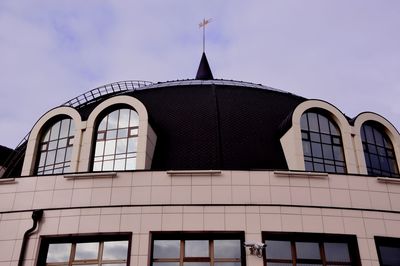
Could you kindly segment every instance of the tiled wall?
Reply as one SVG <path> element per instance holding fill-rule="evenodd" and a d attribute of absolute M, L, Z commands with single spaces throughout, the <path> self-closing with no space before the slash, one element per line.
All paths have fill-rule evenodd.
<path fill-rule="evenodd" d="M 62 176 L 33 177 L 16 179 L 15 183 L 0 183 L 0 265 L 16 265 L 24 232 L 32 226 L 31 209 L 45 208 L 43 219 L 37 233 L 31 236 L 26 257 L 28 265 L 33 265 L 37 255 L 39 235 L 129 231 L 133 232 L 131 256 L 131 265 L 148 265 L 149 231 L 193 230 L 246 231 L 246 240 L 261 241 L 261 231 L 318 232 L 348 234 L 357 235 L 363 265 L 378 265 L 374 239 L 374 235 L 400 237 L 400 184 L 382 183 L 372 177 L 331 175 L 327 176 L 278 175 L 271 172 L 223 171 L 221 175 L 191 176 L 170 176 L 163 172 L 149 172 L 119 173 L 113 178 L 67 179 Z M 247 265 L 263 265 L 262 260 L 253 256 L 247 256 Z M 189 206 L 196 203 L 204 206 Z M 156 206 L 170 204 L 176 206 Z"/>

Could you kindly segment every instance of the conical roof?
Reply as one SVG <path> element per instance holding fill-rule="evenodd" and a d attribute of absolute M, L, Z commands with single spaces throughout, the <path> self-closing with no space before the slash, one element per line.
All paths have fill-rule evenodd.
<path fill-rule="evenodd" d="M 196 76 L 196 79 L 199 80 L 210 80 L 214 79 L 206 56 L 204 52 L 203 52 L 199 66 Z"/>

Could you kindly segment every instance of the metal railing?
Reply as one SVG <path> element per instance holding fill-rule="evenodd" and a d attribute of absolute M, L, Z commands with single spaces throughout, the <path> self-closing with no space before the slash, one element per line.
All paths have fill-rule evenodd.
<path fill-rule="evenodd" d="M 89 104 L 97 101 L 103 98 L 103 96 L 114 94 L 127 91 L 133 91 L 139 88 L 148 86 L 154 83 L 147 81 L 130 80 L 132 81 L 123 81 L 112 83 L 98 87 L 76 97 L 68 101 L 60 106 L 69 106 L 78 109 Z"/>

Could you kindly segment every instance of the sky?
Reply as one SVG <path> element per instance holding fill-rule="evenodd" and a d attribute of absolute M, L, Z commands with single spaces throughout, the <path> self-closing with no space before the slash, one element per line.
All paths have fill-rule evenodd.
<path fill-rule="evenodd" d="M 257 83 L 283 90 L 311 99 L 320 99 L 330 102 L 351 118 L 366 110 L 380 114 L 400 130 L 400 0 L 208 0 L 198 1 L 178 0 L 114 1 L 98 0 L 36 0 L 0 0 L 0 145 L 14 148 L 29 132 L 37 120 L 48 111 L 85 92 L 102 85 L 123 80 L 143 80 L 155 82 L 182 79 L 194 78 L 202 54 L 202 31 L 197 27 L 204 17 L 213 19 L 206 31 L 206 53 L 215 78 L 239 80 Z"/>

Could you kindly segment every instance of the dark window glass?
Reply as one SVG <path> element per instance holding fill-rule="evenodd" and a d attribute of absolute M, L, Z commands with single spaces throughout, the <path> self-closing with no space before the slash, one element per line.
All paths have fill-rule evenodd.
<path fill-rule="evenodd" d="M 263 240 L 266 245 L 264 257 L 266 266 L 277 265 L 357 265 L 361 265 L 358 250 L 356 236 L 339 235 L 306 233 L 289 233 L 263 232 Z"/>
<path fill-rule="evenodd" d="M 210 266 L 241 266 L 245 265 L 244 258 L 244 246 L 243 244 L 244 234 L 240 233 L 180 233 L 153 233 L 152 238 L 152 245 L 151 266 L 201 266 L 205 265 Z"/>
<path fill-rule="evenodd" d="M 138 115 L 134 110 L 128 109 L 118 109 L 105 116 L 100 122 L 97 130 L 93 164 L 93 171 L 135 170 L 136 168 L 137 136 L 138 132 Z"/>
<path fill-rule="evenodd" d="M 71 157 L 71 153 L 73 144 L 73 140 L 75 131 L 73 120 L 68 118 L 57 121 L 44 132 L 39 144 L 38 163 L 36 170 L 37 175 L 54 174 L 62 173 L 66 173 L 70 171 Z"/>
<path fill-rule="evenodd" d="M 376 175 L 392 177 L 399 177 L 399 173 L 396 159 L 393 146 L 390 140 L 380 125 L 376 123 L 371 122 L 367 122 L 362 125 L 361 130 L 361 135 L 364 153 L 368 174 L 372 175 Z"/>
<path fill-rule="evenodd" d="M 333 121 L 329 120 L 329 118 L 317 112 L 305 112 L 301 117 L 301 126 L 303 150 L 305 163 L 305 170 L 309 171 L 343 173 L 346 171 L 344 155 L 340 131 Z"/>
<path fill-rule="evenodd" d="M 128 265 L 129 259 L 129 242 L 130 234 L 123 233 L 125 234 L 113 235 L 107 235 L 109 234 L 100 235 L 70 236 L 44 237 L 41 242 L 39 253 L 38 265 L 111 265 L 115 266 L 122 265 Z"/>
<path fill-rule="evenodd" d="M 400 265 L 400 238 L 379 237 L 375 237 L 375 241 L 379 259 L 380 265 L 387 266 L 396 266 Z"/>

